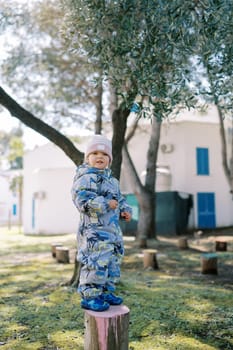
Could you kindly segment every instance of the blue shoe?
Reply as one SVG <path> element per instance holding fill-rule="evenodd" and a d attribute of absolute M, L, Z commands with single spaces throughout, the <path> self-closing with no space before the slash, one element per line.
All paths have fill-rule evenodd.
<path fill-rule="evenodd" d="M 111 305 L 119 305 L 123 303 L 123 298 L 121 297 L 116 296 L 112 293 L 103 293 L 101 296 L 102 299 L 106 302 Z"/>
<path fill-rule="evenodd" d="M 103 298 L 99 297 L 95 297 L 97 298 L 92 298 L 82 299 L 81 302 L 81 307 L 85 309 L 88 309 L 94 311 L 103 311 L 107 310 L 110 306 L 108 302 L 106 302 Z"/>

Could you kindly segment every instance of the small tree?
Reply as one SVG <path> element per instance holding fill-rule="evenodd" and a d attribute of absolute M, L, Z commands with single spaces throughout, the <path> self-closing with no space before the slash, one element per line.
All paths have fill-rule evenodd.
<path fill-rule="evenodd" d="M 13 136 L 10 140 L 9 147 L 8 160 L 10 164 L 10 168 L 13 169 L 22 169 L 23 167 L 23 163 L 24 145 L 21 137 Z"/>

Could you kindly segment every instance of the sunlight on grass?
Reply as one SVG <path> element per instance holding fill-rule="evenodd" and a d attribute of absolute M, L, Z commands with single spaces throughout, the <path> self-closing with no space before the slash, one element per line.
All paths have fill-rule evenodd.
<path fill-rule="evenodd" d="M 6 344 L 2 346 L 1 345 L 1 350 L 38 350 L 43 349 L 43 344 L 39 342 L 29 342 L 26 338 L 26 340 L 19 339 L 15 340 L 12 340 L 10 344 Z M 53 349 L 51 348 L 46 348 L 49 349 Z"/>
<path fill-rule="evenodd" d="M 200 271 L 200 253 L 193 251 L 180 251 L 175 243 L 174 237 L 170 242 L 168 238 L 161 241 L 150 240 L 149 244 L 159 252 L 158 257 L 159 269 L 150 271 L 143 269 L 143 257 L 142 250 L 137 248 L 135 241 L 130 237 L 126 241 L 126 254 L 122 267 L 122 281 L 119 283 L 117 293 L 123 296 L 125 304 L 130 308 L 129 350 L 229 350 L 233 348 L 232 339 L 233 320 L 232 315 L 233 294 L 229 279 L 220 281 L 218 276 L 201 276 Z M 36 235 L 24 235 L 18 232 L 18 227 L 10 230 L 0 227 L 1 258 L 0 275 L 1 280 L 0 289 L 0 315 L 1 319 L 0 336 L 2 350 L 60 350 L 83 349 L 84 335 L 84 312 L 80 307 L 80 297 L 74 288 L 63 284 L 71 279 L 73 271 L 73 263 L 67 264 L 58 264 L 51 254 L 51 244 L 58 241 L 71 249 L 73 260 L 76 243 L 75 235 L 50 236 Z M 222 265 L 232 267 L 233 261 L 233 251 L 229 251 L 219 257 Z"/>
<path fill-rule="evenodd" d="M 130 350 L 186 350 L 214 350 L 218 349 L 214 346 L 211 346 L 205 343 L 206 342 L 199 341 L 190 337 L 186 337 L 181 335 L 173 335 L 165 337 L 162 337 L 158 335 L 150 339 L 144 339 L 142 343 L 138 345 L 138 342 L 130 342 Z"/>
<path fill-rule="evenodd" d="M 49 335 L 49 339 L 60 349 L 70 349 L 83 350 L 84 343 L 83 345 L 84 338 L 83 333 L 83 332 L 72 330 L 74 331 L 65 331 L 67 332 L 60 331 Z"/>

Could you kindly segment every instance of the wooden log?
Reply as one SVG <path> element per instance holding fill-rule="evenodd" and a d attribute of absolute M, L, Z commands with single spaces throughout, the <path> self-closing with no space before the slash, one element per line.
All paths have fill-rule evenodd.
<path fill-rule="evenodd" d="M 62 243 L 52 243 L 51 245 L 51 249 L 52 257 L 56 258 L 56 247 L 61 247 L 62 245 Z"/>
<path fill-rule="evenodd" d="M 222 240 L 216 240 L 215 243 L 215 250 L 218 251 L 227 251 L 227 242 Z"/>
<path fill-rule="evenodd" d="M 68 263 L 70 262 L 69 255 L 69 248 L 61 246 L 62 247 L 56 247 L 56 259 L 58 263 Z"/>
<path fill-rule="evenodd" d="M 216 274 L 218 273 L 217 264 L 217 255 L 214 253 L 205 253 L 201 255 L 201 270 L 202 274 Z"/>
<path fill-rule="evenodd" d="M 117 306 L 111 306 L 107 311 L 101 312 L 97 312 L 89 310 L 85 310 L 85 331 L 84 350 L 128 350 L 128 340 L 129 318 L 129 309 L 124 305 Z"/>
<path fill-rule="evenodd" d="M 156 253 L 157 255 L 157 250 L 153 249 L 147 249 L 143 251 L 143 265 L 145 269 L 150 268 L 155 269 L 159 269 L 157 259 Z"/>
<path fill-rule="evenodd" d="M 178 247 L 181 249 L 186 249 L 190 248 L 188 246 L 188 241 L 187 237 L 180 237 L 178 240 Z"/>

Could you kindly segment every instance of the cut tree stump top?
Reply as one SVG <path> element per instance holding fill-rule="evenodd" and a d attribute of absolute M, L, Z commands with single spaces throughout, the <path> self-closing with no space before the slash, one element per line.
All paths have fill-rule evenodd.
<path fill-rule="evenodd" d="M 85 310 L 86 313 L 92 316 L 99 318 L 112 318 L 116 317 L 129 313 L 129 311 L 130 311 L 128 307 L 124 305 L 119 305 L 117 306 L 112 306 L 107 310 L 102 312 L 98 312 L 90 310 Z"/>

